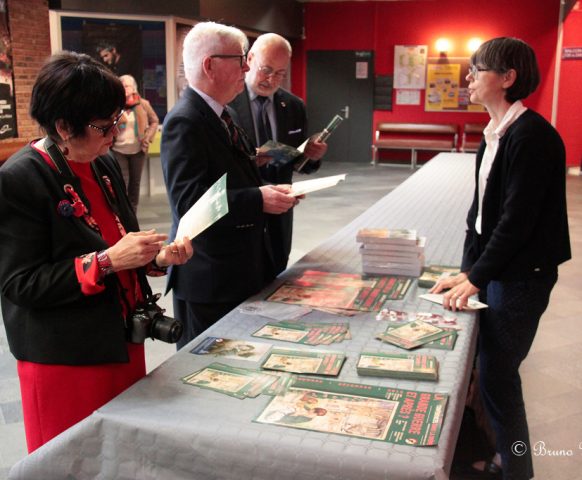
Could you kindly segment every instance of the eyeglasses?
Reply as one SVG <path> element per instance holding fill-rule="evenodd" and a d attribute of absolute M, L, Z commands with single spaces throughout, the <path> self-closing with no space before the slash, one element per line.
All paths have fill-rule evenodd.
<path fill-rule="evenodd" d="M 114 120 L 112 124 L 106 127 L 101 127 L 90 123 L 86 125 L 102 133 L 103 137 L 106 137 L 110 131 L 112 131 L 117 125 L 121 119 L 124 113 L 124 110 L 121 110 L 117 117 Z"/>
<path fill-rule="evenodd" d="M 259 72 L 266 77 L 274 76 L 276 79 L 281 80 L 285 78 L 287 74 L 287 70 L 282 70 L 274 71 L 271 67 L 267 66 L 262 66 L 258 68 Z"/>
<path fill-rule="evenodd" d="M 247 58 L 247 54 L 213 54 L 215 55 L 210 55 L 209 58 L 238 58 L 239 60 L 239 64 L 240 68 L 244 68 L 242 67 L 246 64 Z"/>
<path fill-rule="evenodd" d="M 470 75 L 476 80 L 478 79 L 479 73 L 480 72 L 488 71 L 492 71 L 494 69 L 482 67 L 479 67 L 475 65 L 470 65 L 468 71 L 468 75 Z"/>

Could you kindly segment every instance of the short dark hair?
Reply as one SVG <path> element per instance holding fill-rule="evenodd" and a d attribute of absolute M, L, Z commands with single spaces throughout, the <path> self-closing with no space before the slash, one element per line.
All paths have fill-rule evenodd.
<path fill-rule="evenodd" d="M 105 50 L 110 52 L 114 50 L 115 50 L 117 51 L 117 47 L 113 44 L 112 43 L 102 42 L 103 43 L 99 43 L 96 47 L 96 54 L 100 54 L 101 51 Z"/>
<path fill-rule="evenodd" d="M 484 42 L 471 57 L 470 61 L 472 65 L 482 66 L 493 70 L 499 73 L 504 73 L 512 69 L 516 71 L 516 79 L 512 86 L 506 91 L 506 98 L 509 102 L 513 103 L 518 100 L 525 98 L 535 91 L 540 82 L 540 75 L 535 53 L 531 47 L 525 42 L 517 38 L 503 37 L 499 37 Z"/>
<path fill-rule="evenodd" d="M 50 57 L 41 69 L 33 87 L 30 106 L 30 115 L 54 141 L 59 140 L 55 122 L 62 120 L 71 130 L 73 136 L 84 136 L 87 124 L 96 119 L 107 119 L 125 106 L 125 92 L 122 83 L 109 69 L 86 54 L 63 51 Z"/>

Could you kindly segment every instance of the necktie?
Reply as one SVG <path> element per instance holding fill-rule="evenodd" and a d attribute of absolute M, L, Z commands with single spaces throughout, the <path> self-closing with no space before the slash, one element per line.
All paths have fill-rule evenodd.
<path fill-rule="evenodd" d="M 261 96 L 257 96 L 256 99 L 260 107 L 259 110 L 259 114 L 257 120 L 257 124 L 259 147 L 272 138 L 272 132 L 267 110 L 268 101 L 268 97 Z"/>
<path fill-rule="evenodd" d="M 247 156 L 253 154 L 249 151 L 250 145 L 250 140 L 246 136 L 243 131 L 239 129 L 232 119 L 232 118 L 225 107 L 221 115 L 221 118 L 224 122 L 228 131 L 230 142 L 235 148 L 242 152 Z"/>
<path fill-rule="evenodd" d="M 243 150 L 240 140 L 239 133 L 231 117 L 225 107 L 221 115 L 221 119 L 225 122 L 229 135 L 232 146 L 233 145 L 241 150 Z"/>

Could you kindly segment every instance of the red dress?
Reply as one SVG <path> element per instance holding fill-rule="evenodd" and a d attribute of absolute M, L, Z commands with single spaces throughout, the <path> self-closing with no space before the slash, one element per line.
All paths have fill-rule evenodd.
<path fill-rule="evenodd" d="M 60 433 L 86 417 L 119 394 L 145 375 L 145 358 L 143 345 L 127 343 L 130 362 L 78 366 L 43 364 L 24 361 L 17 361 L 17 368 L 20 381 L 25 430 L 29 454 Z M 90 163 L 68 162 L 75 173 L 80 179 L 83 191 L 91 203 L 91 215 L 97 223 L 104 239 L 110 245 L 115 244 L 122 236 L 114 214 L 111 210 L 93 174 Z M 99 293 L 104 287 L 98 281 L 98 268 L 91 268 L 83 273 L 83 258 L 75 258 L 75 265 L 81 290 L 87 295 Z M 123 271 L 117 273 L 123 287 L 128 293 L 127 298 L 132 309 L 140 295 L 136 274 L 132 271 Z M 44 152 L 40 152 L 51 167 L 52 163 Z"/>

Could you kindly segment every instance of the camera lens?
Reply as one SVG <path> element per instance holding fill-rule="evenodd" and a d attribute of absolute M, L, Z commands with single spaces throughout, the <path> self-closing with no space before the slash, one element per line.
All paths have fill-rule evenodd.
<path fill-rule="evenodd" d="M 161 318 L 156 319 L 156 320 L 152 326 L 152 337 L 168 343 L 176 343 L 181 338 L 183 330 L 183 326 L 181 322 L 172 318 L 160 315 Z"/>

